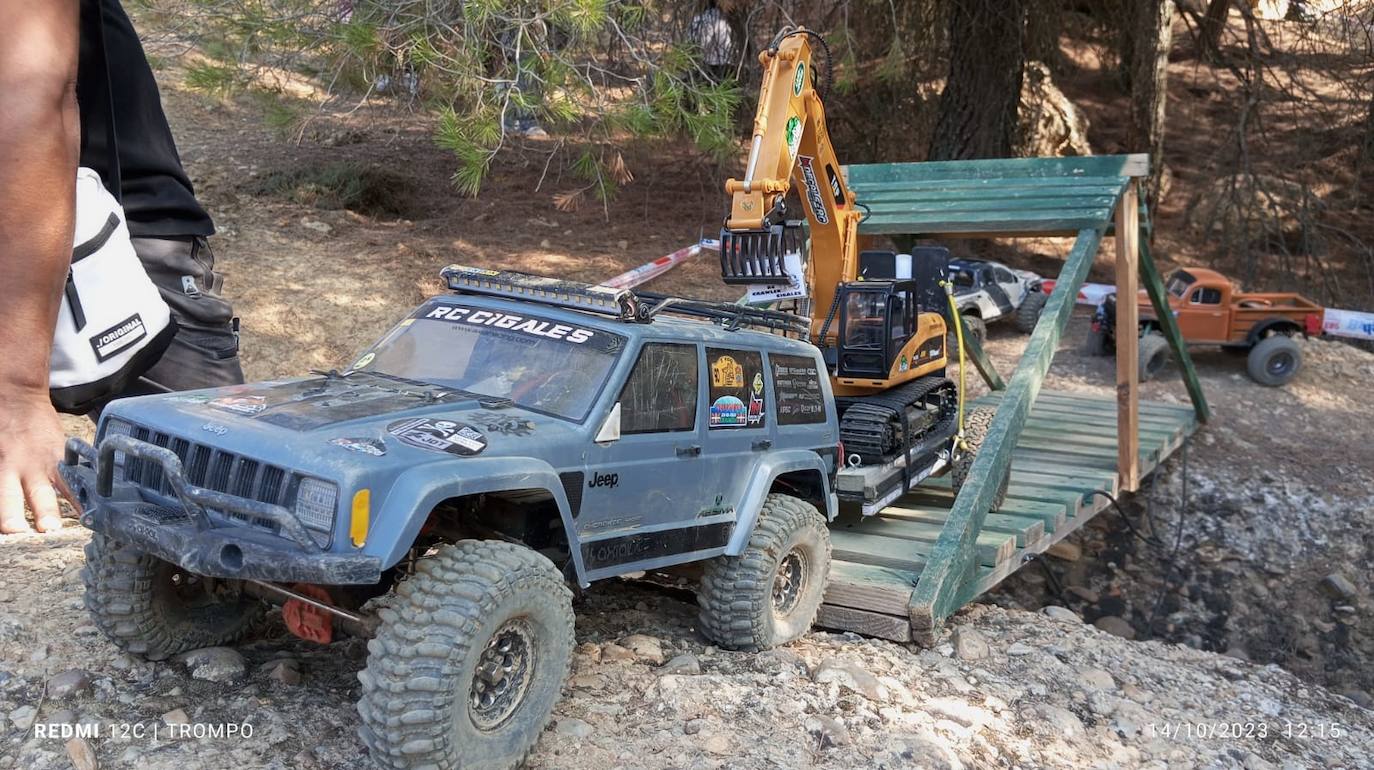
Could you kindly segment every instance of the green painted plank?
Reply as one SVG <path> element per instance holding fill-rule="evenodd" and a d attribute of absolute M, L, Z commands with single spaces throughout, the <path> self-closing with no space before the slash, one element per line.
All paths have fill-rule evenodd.
<path fill-rule="evenodd" d="M 912 179 L 926 179 L 938 177 L 976 178 L 1041 177 L 1144 176 L 1148 174 L 1148 156 L 1143 154 L 1127 154 L 1045 158 L 1041 157 L 943 161 L 931 161 L 916 163 L 861 164 L 847 166 L 848 179 L 858 181 Z"/>
<path fill-rule="evenodd" d="M 1033 415 L 1038 408 L 1055 408 L 1115 414 L 1116 406 L 1115 398 L 1088 398 L 1070 397 L 1060 394 L 1041 394 L 1032 410 Z M 1140 405 L 1141 414 L 1148 416 L 1156 416 L 1186 422 L 1191 422 L 1194 410 L 1188 405 L 1170 404 L 1141 400 Z M 1001 393 L 989 393 L 979 397 L 995 401 L 1001 397 Z"/>
<path fill-rule="evenodd" d="M 832 543 L 835 534 L 864 536 L 879 545 L 887 545 L 881 541 L 892 540 L 933 544 L 939 537 L 942 527 L 921 522 L 896 520 L 870 516 L 861 521 L 846 525 L 831 525 Z M 1010 557 L 1014 544 L 1014 536 L 1006 533 L 980 532 L 975 547 L 984 563 L 993 564 Z"/>
<path fill-rule="evenodd" d="M 823 601 L 827 604 L 895 615 L 904 617 L 911 592 L 918 579 L 917 572 L 832 559 L 826 593 Z"/>
<path fill-rule="evenodd" d="M 1008 470 L 1020 430 L 1026 421 L 1074 307 L 1075 299 L 1101 243 L 1103 227 L 1080 231 L 996 413 L 984 441 L 970 468 L 969 478 L 957 496 L 948 521 L 931 554 L 912 597 L 910 610 L 915 632 L 927 634 L 957 609 L 963 587 L 974 583 L 973 549 L 1003 473 Z"/>
<path fill-rule="evenodd" d="M 1013 186 L 965 185 L 955 184 L 925 185 L 896 184 L 890 185 L 872 185 L 855 189 L 857 200 L 867 205 L 900 201 L 923 202 L 969 200 L 996 200 L 1013 201 L 1047 199 L 1069 200 L 1080 199 L 1103 199 L 1104 203 L 1117 201 L 1122 189 L 1122 183 L 1116 180 L 1106 184 L 1088 184 L 1075 181 L 1073 185 L 1048 185 L 1042 184 Z"/>
<path fill-rule="evenodd" d="M 1182 338 L 1172 311 L 1168 306 L 1162 279 L 1154 263 L 1149 245 L 1148 233 L 1143 230 L 1139 249 L 1138 270 L 1141 282 L 1147 291 L 1165 337 L 1169 343 L 1193 405 L 1197 419 L 1201 423 L 1207 423 L 1210 418 L 1210 409 L 1191 357 Z M 1142 202 L 1142 222 L 1146 221 L 1147 213 L 1143 211 L 1144 204 Z"/>
<path fill-rule="evenodd" d="M 870 233 L 1004 233 L 1066 232 L 1105 227 L 1110 218 L 1100 208 L 1083 210 L 1030 212 L 996 215 L 990 212 L 955 212 L 932 214 L 876 214 L 861 223 L 860 231 Z"/>
<path fill-rule="evenodd" d="M 831 530 L 832 559 L 911 572 L 920 574 L 924 569 L 933 544 L 924 542 L 864 535 L 859 533 Z"/>
<path fill-rule="evenodd" d="M 990 513 L 985 521 L 985 531 L 1005 533 L 1015 536 L 1017 547 L 1024 547 L 1029 542 L 1034 542 L 1044 535 L 1045 527 L 1043 520 L 1033 517 L 1025 517 L 999 512 Z M 913 502 L 905 502 L 899 501 L 881 511 L 878 515 L 882 517 L 933 524 L 942 527 L 947 519 L 949 509 L 945 507 L 920 505 Z"/>
<path fill-rule="evenodd" d="M 861 197 L 874 192 L 888 192 L 905 191 L 921 193 L 937 193 L 944 192 L 957 193 L 979 191 L 995 195 L 1025 191 L 1043 191 L 1068 194 L 1078 191 L 1105 191 L 1109 194 L 1119 195 L 1130 181 L 1128 177 L 1112 176 L 1092 177 L 1050 177 L 1028 178 L 1005 177 L 995 178 L 949 177 L 925 179 L 885 180 L 861 180 L 850 183 L 850 188 Z"/>
<path fill-rule="evenodd" d="M 884 198 L 862 201 L 869 209 L 872 216 L 899 214 L 923 215 L 932 214 L 975 212 L 1002 212 L 1013 216 L 1022 211 L 1061 211 L 1067 216 L 1075 215 L 1079 212 L 1110 212 L 1116 201 L 1111 197 L 1089 196 L 1046 197 L 1011 199 L 987 198 L 941 198 L 934 200 L 917 200 L 898 198 Z"/>
<path fill-rule="evenodd" d="M 1023 517 L 1037 518 L 1044 522 L 1047 531 L 1053 531 L 1064 524 L 1070 514 L 1070 507 L 1065 501 L 1045 501 L 1009 495 L 998 512 Z M 951 490 L 920 486 L 911 493 L 901 499 L 902 504 L 909 503 L 947 511 L 953 504 L 954 496 Z"/>

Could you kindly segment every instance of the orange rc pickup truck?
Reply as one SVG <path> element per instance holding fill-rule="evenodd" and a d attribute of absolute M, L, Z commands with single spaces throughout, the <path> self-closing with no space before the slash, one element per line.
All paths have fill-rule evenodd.
<path fill-rule="evenodd" d="M 1240 291 L 1228 278 L 1212 270 L 1192 267 L 1174 271 L 1166 281 L 1167 300 L 1186 344 L 1220 346 L 1227 351 L 1247 354 L 1247 372 L 1260 385 L 1281 386 L 1292 380 L 1301 366 L 1301 349 L 1292 338 L 1297 335 L 1320 334 L 1323 308 L 1314 301 L 1295 293 L 1248 293 Z M 1138 294 L 1139 320 L 1139 377 L 1144 382 L 1159 372 L 1168 360 L 1169 350 L 1148 296 L 1143 289 Z M 1096 310 L 1086 349 L 1092 355 L 1106 355 L 1114 351 L 1116 295 L 1108 295 Z"/>

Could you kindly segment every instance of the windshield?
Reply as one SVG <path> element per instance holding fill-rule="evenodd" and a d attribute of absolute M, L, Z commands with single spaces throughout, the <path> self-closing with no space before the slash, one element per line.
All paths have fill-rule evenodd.
<path fill-rule="evenodd" d="M 958 269 L 952 273 L 952 281 L 956 289 L 971 289 L 975 287 L 975 280 L 973 272 L 967 269 Z"/>
<path fill-rule="evenodd" d="M 1188 287 L 1197 280 L 1189 273 L 1184 270 L 1178 270 L 1170 275 L 1166 285 L 1166 289 L 1169 294 L 1177 298 L 1183 298 L 1187 292 Z"/>
<path fill-rule="evenodd" d="M 624 345 L 625 337 L 600 330 L 537 317 L 432 301 L 393 329 L 385 338 L 359 359 L 354 369 L 398 376 L 486 396 L 508 398 L 521 407 L 576 421 L 584 420 Z"/>

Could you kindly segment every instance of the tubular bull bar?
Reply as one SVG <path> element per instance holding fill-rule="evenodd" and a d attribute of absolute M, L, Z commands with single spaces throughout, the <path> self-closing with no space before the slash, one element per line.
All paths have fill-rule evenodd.
<path fill-rule="evenodd" d="M 371 555 L 330 553 L 320 546 L 295 516 L 284 507 L 193 485 L 186 481 L 181 460 L 173 450 L 121 435 L 106 437 L 97 448 L 77 438 L 68 439 L 59 471 L 85 508 L 80 521 L 87 528 L 128 543 L 197 574 L 224 578 L 328 584 L 374 583 L 380 578 L 381 560 Z M 146 510 L 159 504 L 144 499 L 140 486 L 116 479 L 115 452 L 156 464 L 186 516 L 170 521 L 147 515 Z M 237 514 L 270 522 L 278 527 L 281 536 L 243 536 L 255 531 L 246 526 L 214 521 L 211 512 Z"/>

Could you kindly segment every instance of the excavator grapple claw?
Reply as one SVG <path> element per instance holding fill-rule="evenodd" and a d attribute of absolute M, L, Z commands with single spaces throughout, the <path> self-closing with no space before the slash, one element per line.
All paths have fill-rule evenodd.
<path fill-rule="evenodd" d="M 787 284 L 791 280 L 785 270 L 784 256 L 790 252 L 799 252 L 801 247 L 800 223 L 788 222 L 783 224 L 776 224 L 760 230 L 722 230 L 720 252 L 722 279 L 727 284 Z"/>

